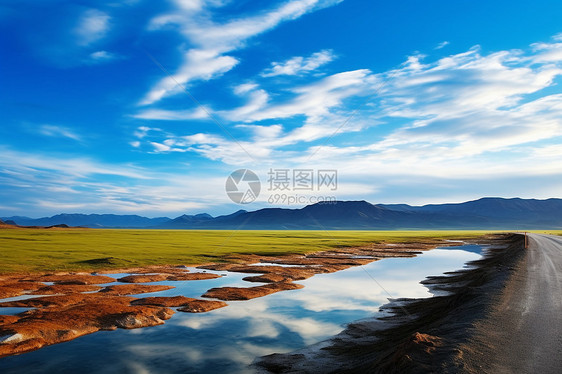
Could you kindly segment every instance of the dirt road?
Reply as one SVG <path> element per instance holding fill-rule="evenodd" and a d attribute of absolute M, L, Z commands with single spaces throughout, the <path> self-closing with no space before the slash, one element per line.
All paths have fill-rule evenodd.
<path fill-rule="evenodd" d="M 497 373 L 559 373 L 562 366 L 562 237 L 534 234 L 530 234 L 528 248 L 524 259 L 519 265 L 506 285 L 490 316 L 477 324 L 477 332 L 472 341 L 478 353 L 472 357 L 470 366 L 474 369 L 480 367 L 483 371 Z"/>

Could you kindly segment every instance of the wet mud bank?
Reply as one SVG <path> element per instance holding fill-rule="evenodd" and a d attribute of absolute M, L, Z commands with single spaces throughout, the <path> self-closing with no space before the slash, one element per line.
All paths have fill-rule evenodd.
<path fill-rule="evenodd" d="M 331 339 L 291 353 L 267 355 L 256 360 L 252 366 L 260 373 L 416 373 L 439 372 L 450 373 L 469 372 L 464 359 L 470 338 L 474 334 L 477 323 L 491 313 L 493 302 L 500 294 L 517 266 L 525 258 L 524 236 L 513 234 L 491 235 L 477 242 L 490 246 L 482 258 L 467 264 L 467 268 L 440 276 L 426 278 L 422 283 L 432 290 L 436 295 L 425 299 L 396 299 L 381 307 L 381 315 L 349 324 L 345 330 Z"/>

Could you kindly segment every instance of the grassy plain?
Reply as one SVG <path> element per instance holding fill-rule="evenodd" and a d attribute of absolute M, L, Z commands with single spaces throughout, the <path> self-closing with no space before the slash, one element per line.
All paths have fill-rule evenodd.
<path fill-rule="evenodd" d="M 358 246 L 376 242 L 429 242 L 441 239 L 461 239 L 478 237 L 490 231 L 257 231 L 205 230 L 161 230 L 75 229 L 0 229 L 0 274 L 36 272 L 92 270 L 132 267 L 151 265 L 178 264 L 188 265 L 226 261 L 224 257 L 233 254 L 275 255 L 313 252 L 340 247 Z"/>

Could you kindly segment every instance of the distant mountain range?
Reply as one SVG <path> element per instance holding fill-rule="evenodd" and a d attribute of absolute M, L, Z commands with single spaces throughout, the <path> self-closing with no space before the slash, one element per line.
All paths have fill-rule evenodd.
<path fill-rule="evenodd" d="M 183 215 L 173 219 L 165 217 L 149 218 L 133 215 L 93 214 L 64 214 L 36 219 L 25 217 L 0 217 L 5 222 L 28 226 L 49 226 L 62 224 L 95 228 L 144 228 L 167 229 L 557 229 L 562 229 L 562 199 L 550 199 L 544 200 L 512 198 L 483 198 L 478 200 L 455 204 L 434 204 L 422 206 L 412 206 L 404 204 L 372 204 L 365 201 L 341 201 L 329 203 L 318 203 L 298 209 L 267 208 L 249 212 L 242 209 L 232 214 L 215 217 L 205 213 L 193 215 Z"/>
<path fill-rule="evenodd" d="M 162 224 L 172 219 L 166 217 L 148 218 L 136 215 L 95 214 L 59 214 L 54 216 L 35 219 L 22 216 L 4 217 L 0 217 L 5 223 L 15 223 L 24 226 L 50 226 L 64 224 L 71 226 L 78 226 L 96 228 L 109 228 L 113 227 L 126 228 L 144 228 Z"/>

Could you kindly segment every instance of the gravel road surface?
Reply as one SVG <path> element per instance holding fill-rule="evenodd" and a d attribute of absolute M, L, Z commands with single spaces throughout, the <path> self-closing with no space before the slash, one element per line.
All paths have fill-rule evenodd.
<path fill-rule="evenodd" d="M 493 313 L 478 325 L 477 333 L 473 341 L 483 347 L 487 348 L 481 358 L 483 371 L 497 373 L 561 373 L 562 367 L 562 237 L 549 235 L 529 234 L 525 258 L 515 271 L 495 304 Z"/>

